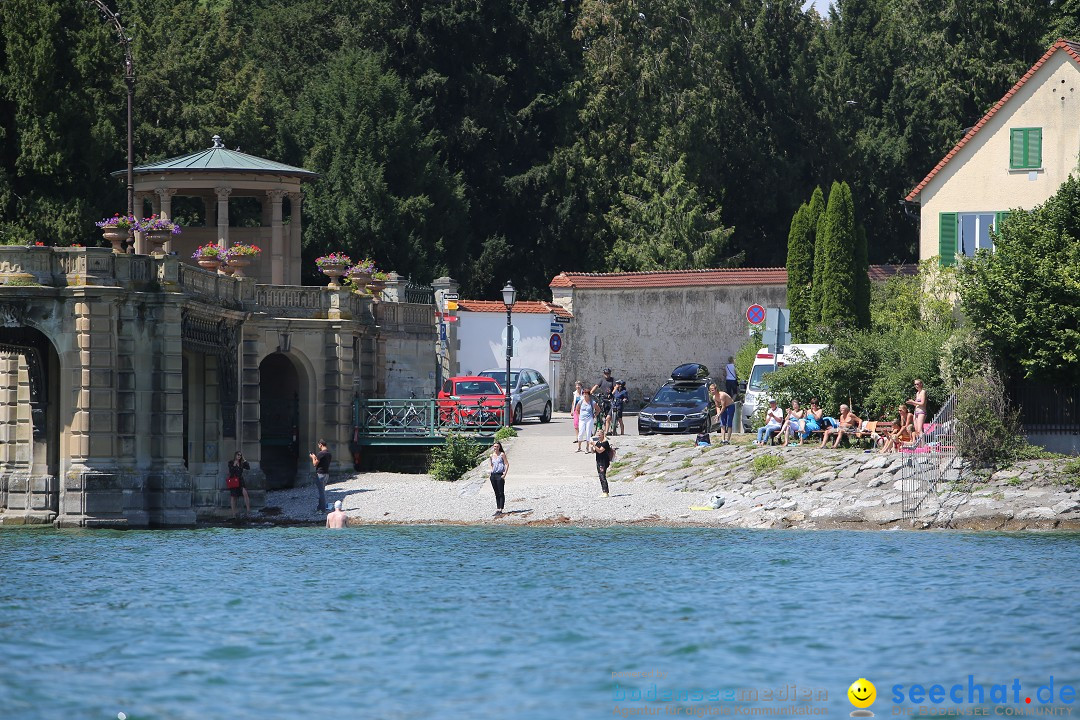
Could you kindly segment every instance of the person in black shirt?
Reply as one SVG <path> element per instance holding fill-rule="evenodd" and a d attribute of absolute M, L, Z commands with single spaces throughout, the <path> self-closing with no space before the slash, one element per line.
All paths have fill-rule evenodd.
<path fill-rule="evenodd" d="M 611 403 L 612 395 L 614 390 L 615 382 L 610 368 L 603 369 L 603 375 L 591 391 L 594 398 L 597 402 L 600 412 L 597 421 L 597 427 L 603 428 L 606 431 L 610 430 L 611 410 Z"/>
<path fill-rule="evenodd" d="M 318 445 L 318 453 L 309 453 L 309 457 L 316 472 L 316 483 L 318 490 L 318 505 L 317 512 L 322 513 L 326 511 L 326 501 L 325 488 L 329 478 L 330 466 L 332 457 L 328 450 L 327 444 L 325 440 L 319 440 Z"/>
<path fill-rule="evenodd" d="M 243 477 L 243 471 L 251 468 L 244 458 L 241 452 L 237 451 L 233 459 L 228 462 L 228 477 L 227 484 L 230 494 L 231 515 L 236 516 L 236 502 L 239 497 L 243 497 L 247 515 L 251 512 L 249 497 Z"/>
<path fill-rule="evenodd" d="M 611 447 L 606 438 L 605 430 L 602 427 L 598 432 L 598 440 L 593 444 L 593 448 L 596 455 L 596 460 L 597 470 L 602 489 L 602 497 L 609 497 L 609 488 L 606 475 L 609 466 L 611 462 Z"/>

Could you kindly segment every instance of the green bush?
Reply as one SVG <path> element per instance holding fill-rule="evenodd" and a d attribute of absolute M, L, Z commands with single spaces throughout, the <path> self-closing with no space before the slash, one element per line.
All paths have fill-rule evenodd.
<path fill-rule="evenodd" d="M 783 460 L 778 456 L 771 454 L 763 454 L 754 458 L 752 465 L 753 476 L 757 477 L 763 474 L 773 471 L 783 464 Z"/>
<path fill-rule="evenodd" d="M 985 367 L 982 372 L 966 379 L 956 392 L 957 400 L 954 417 L 959 430 L 957 434 L 957 452 L 975 468 L 992 468 L 1009 463 L 1025 443 L 1020 427 L 1018 411 L 1008 407 L 1005 389 L 1000 377 L 992 368 Z"/>
<path fill-rule="evenodd" d="M 459 434 L 450 433 L 446 437 L 443 446 L 437 446 L 432 449 L 429 470 L 430 475 L 437 480 L 452 482 L 456 481 L 477 464 L 483 452 L 470 438 Z"/>
<path fill-rule="evenodd" d="M 518 436 L 517 430 L 511 426 L 505 426 L 497 430 L 494 436 L 494 440 L 501 441 L 510 438 L 514 438 Z"/>
<path fill-rule="evenodd" d="M 742 345 L 735 354 L 735 362 L 738 378 L 743 381 L 748 381 L 757 352 L 763 346 L 763 333 L 759 328 L 755 327 L 752 332 L 749 340 Z"/>

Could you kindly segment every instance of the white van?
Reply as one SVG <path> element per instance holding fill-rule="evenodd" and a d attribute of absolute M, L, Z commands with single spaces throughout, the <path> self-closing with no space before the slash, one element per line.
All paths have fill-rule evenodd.
<path fill-rule="evenodd" d="M 779 367 L 812 358 L 818 353 L 828 348 L 828 344 L 793 344 L 784 347 L 784 353 L 774 354 L 766 347 L 762 347 L 756 355 L 747 383 L 742 410 L 743 427 L 748 431 L 752 426 L 754 416 L 760 404 L 764 406 L 767 395 L 763 379 Z"/>

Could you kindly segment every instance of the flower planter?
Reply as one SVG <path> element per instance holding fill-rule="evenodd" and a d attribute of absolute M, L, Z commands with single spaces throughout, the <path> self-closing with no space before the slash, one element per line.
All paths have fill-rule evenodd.
<path fill-rule="evenodd" d="M 227 262 L 221 264 L 218 269 L 218 273 L 228 276 L 232 276 L 236 271 L 236 267 L 232 264 Z"/>
<path fill-rule="evenodd" d="M 386 285 L 385 281 L 379 280 L 373 280 L 368 284 L 368 289 L 371 295 L 373 302 L 379 302 L 382 298 L 382 294 L 385 289 Z"/>
<path fill-rule="evenodd" d="M 321 267 L 320 270 L 323 274 L 329 277 L 330 281 L 328 287 L 332 289 L 340 289 L 340 278 L 345 274 L 346 268 L 345 264 L 336 265 L 334 264 L 328 264 Z"/>
<path fill-rule="evenodd" d="M 251 257 L 234 256 L 229 259 L 228 266 L 233 269 L 234 277 L 246 277 L 245 268 L 251 265 L 252 261 Z"/>
<path fill-rule="evenodd" d="M 111 245 L 114 253 L 121 254 L 126 253 L 126 243 L 128 236 L 128 231 L 124 229 L 114 228 L 103 228 L 103 236 Z"/>
<path fill-rule="evenodd" d="M 348 276 L 353 285 L 362 293 L 364 289 L 371 281 L 372 277 L 371 273 L 365 272 L 359 272 L 354 270 L 349 273 Z"/>
<path fill-rule="evenodd" d="M 221 265 L 220 260 L 208 258 L 204 259 L 199 259 L 197 262 L 199 266 L 205 269 L 212 271 L 216 271 Z"/>
<path fill-rule="evenodd" d="M 164 245 L 170 239 L 172 232 L 168 230 L 150 230 L 145 232 L 145 236 L 150 249 L 150 254 L 164 254 Z"/>

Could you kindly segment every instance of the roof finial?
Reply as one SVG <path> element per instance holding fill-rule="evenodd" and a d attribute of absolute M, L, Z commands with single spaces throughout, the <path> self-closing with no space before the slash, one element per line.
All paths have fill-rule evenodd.
<path fill-rule="evenodd" d="M 215 134 L 212 138 L 213 143 L 212 148 L 224 148 L 222 140 L 220 136 Z"/>

